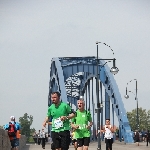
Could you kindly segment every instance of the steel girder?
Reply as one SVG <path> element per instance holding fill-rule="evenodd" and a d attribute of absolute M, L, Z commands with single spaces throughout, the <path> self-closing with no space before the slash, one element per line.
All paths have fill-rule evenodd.
<path fill-rule="evenodd" d="M 74 104 L 75 106 L 79 95 L 84 93 L 87 91 L 86 86 L 89 85 L 88 81 L 94 78 L 92 77 L 96 77 L 97 72 L 97 68 L 96 57 L 92 56 L 94 57 L 69 57 L 53 58 L 51 62 L 50 74 L 49 91 L 49 95 L 54 91 L 59 91 L 61 94 L 61 100 L 65 102 L 69 102 Z M 115 80 L 113 76 L 110 72 L 110 69 L 107 64 L 103 66 L 103 64 L 105 64 L 104 60 L 99 60 L 99 65 L 98 69 L 99 75 L 99 79 L 102 83 L 105 88 L 105 98 L 105 105 L 107 105 L 106 101 L 111 100 L 112 104 L 112 110 L 114 110 L 118 119 L 120 130 L 120 136 L 123 136 L 125 143 L 133 143 L 133 138 L 130 126 L 128 121 L 127 116 L 119 90 Z M 48 99 L 48 105 L 50 105 L 51 104 L 50 97 Z M 72 89 L 73 89 L 76 94 L 74 96 Z M 79 93 L 82 91 L 83 93 Z"/>

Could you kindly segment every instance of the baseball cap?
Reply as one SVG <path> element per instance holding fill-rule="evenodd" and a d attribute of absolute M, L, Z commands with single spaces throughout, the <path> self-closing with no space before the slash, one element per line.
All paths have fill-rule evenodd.
<path fill-rule="evenodd" d="M 10 119 L 15 119 L 15 116 L 11 116 Z"/>

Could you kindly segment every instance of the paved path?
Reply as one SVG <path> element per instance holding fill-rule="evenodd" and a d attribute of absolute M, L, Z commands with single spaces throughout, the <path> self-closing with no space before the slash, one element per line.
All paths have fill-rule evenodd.
<path fill-rule="evenodd" d="M 150 146 L 147 147 L 145 142 L 141 143 L 140 142 L 140 146 L 136 146 L 134 142 L 134 144 L 125 144 L 122 142 L 115 142 L 113 145 L 113 150 L 146 150 L 150 149 Z M 22 150 L 43 150 L 41 146 L 42 145 L 36 145 L 32 144 L 34 145 L 26 145 L 26 147 Z M 95 143 L 91 143 L 89 149 L 90 150 L 97 150 L 97 143 L 93 142 Z M 106 143 L 102 142 L 102 148 L 100 149 L 105 150 L 105 144 Z M 45 148 L 45 149 L 49 149 L 50 150 L 50 146 L 48 143 Z M 74 150 L 73 146 L 70 146 L 69 150 Z"/>

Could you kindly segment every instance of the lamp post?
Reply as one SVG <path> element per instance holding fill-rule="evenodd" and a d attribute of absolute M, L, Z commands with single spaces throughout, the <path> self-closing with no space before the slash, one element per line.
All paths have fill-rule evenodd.
<path fill-rule="evenodd" d="M 96 84 L 97 89 L 96 87 L 97 91 L 97 125 L 98 139 L 98 145 L 97 150 L 101 150 L 101 142 L 100 129 L 101 131 L 100 126 L 101 126 L 100 123 L 100 114 L 101 110 L 103 107 L 104 106 L 100 103 L 99 98 L 99 72 L 100 74 L 99 65 L 99 60 L 112 60 L 113 62 L 113 66 L 110 71 L 111 73 L 115 75 L 116 74 L 118 73 L 119 69 L 116 67 L 115 62 L 116 59 L 115 58 L 113 59 L 99 59 L 98 56 L 98 44 L 102 42 L 98 42 L 98 41 L 96 42 L 97 48 L 97 72 L 96 77 L 97 75 Z M 100 67 L 102 68 L 107 62 Z"/>
<path fill-rule="evenodd" d="M 136 102 L 137 107 L 136 105 L 137 109 L 136 121 L 137 123 L 137 129 L 139 129 L 139 117 L 138 108 L 138 104 L 137 91 L 137 79 L 133 79 L 136 81 L 136 90 L 135 99 L 137 103 Z M 126 88 L 126 93 L 125 98 L 128 99 L 129 97 L 128 93 L 127 92 L 127 86 Z M 129 83 L 133 81 L 132 79 L 130 82 L 129 80 Z M 127 85 L 128 87 L 128 82 Z M 131 92 L 130 90 L 129 92 Z M 133 92 L 132 91 L 132 93 L 133 93 Z"/>

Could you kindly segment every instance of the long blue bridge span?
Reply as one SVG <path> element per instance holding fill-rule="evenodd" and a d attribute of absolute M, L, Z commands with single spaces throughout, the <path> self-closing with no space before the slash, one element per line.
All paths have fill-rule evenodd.
<path fill-rule="evenodd" d="M 84 98 L 86 105 L 86 109 L 91 111 L 92 117 L 93 115 L 93 120 L 94 124 L 92 128 L 92 134 L 95 138 L 95 132 L 97 123 L 97 119 L 95 116 L 97 105 L 103 106 L 100 111 L 100 126 L 104 124 L 103 120 L 107 118 L 111 118 L 111 122 L 114 126 L 114 118 L 115 120 L 114 114 L 118 118 L 119 130 L 120 138 L 124 138 L 125 143 L 133 143 L 133 138 L 131 130 L 124 105 L 116 82 L 113 75 L 110 71 L 110 69 L 105 61 L 101 59 L 96 59 L 98 58 L 94 57 L 66 57 L 52 58 L 51 63 L 50 72 L 49 91 L 49 95 L 55 91 L 59 91 L 61 94 L 61 101 L 69 103 L 72 108 L 76 109 L 77 105 L 77 101 L 80 96 L 84 96 Z M 48 96 L 48 106 L 52 105 L 51 104 L 51 100 Z M 96 84 L 98 79 L 98 91 Z M 98 76 L 96 75 L 98 70 Z M 100 99 L 100 102 L 96 100 Z M 96 93 L 99 92 L 99 94 Z"/>

